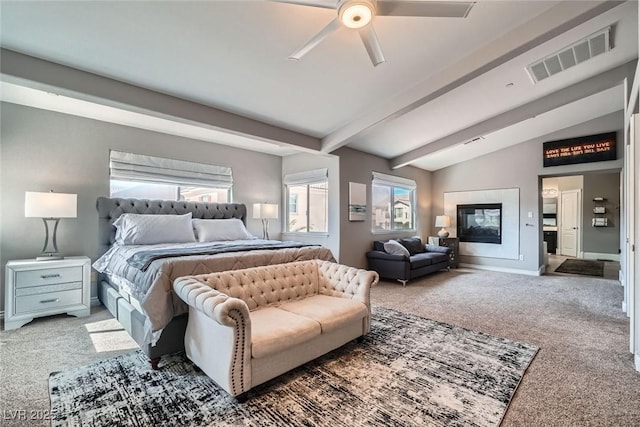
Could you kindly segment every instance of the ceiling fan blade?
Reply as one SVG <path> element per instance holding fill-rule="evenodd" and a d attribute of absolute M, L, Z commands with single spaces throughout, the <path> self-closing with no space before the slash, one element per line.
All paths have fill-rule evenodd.
<path fill-rule="evenodd" d="M 358 30 L 358 31 L 373 64 L 375 66 L 385 62 L 385 59 L 380 45 L 375 31 L 372 24 L 370 24 L 363 27 Z"/>
<path fill-rule="evenodd" d="M 329 35 L 341 27 L 341 25 L 337 18 L 333 20 L 310 40 L 304 45 L 299 49 L 290 55 L 288 59 L 293 59 L 298 60 L 300 59 Z"/>
<path fill-rule="evenodd" d="M 336 9 L 337 4 L 336 1 L 330 0 L 324 0 L 326 1 L 318 0 L 268 0 L 274 2 L 287 3 L 308 6 L 317 7 L 321 8 Z"/>
<path fill-rule="evenodd" d="M 376 15 L 381 16 L 398 16 L 421 17 L 459 17 L 463 18 L 467 17 L 471 9 L 476 2 L 474 1 L 425 1 L 385 0 L 377 0 Z"/>

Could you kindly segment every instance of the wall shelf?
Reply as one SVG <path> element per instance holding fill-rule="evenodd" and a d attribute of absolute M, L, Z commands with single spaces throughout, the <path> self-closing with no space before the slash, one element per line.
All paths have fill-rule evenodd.
<path fill-rule="evenodd" d="M 594 197 L 593 199 L 594 205 L 593 210 L 594 216 L 592 219 L 592 227 L 608 227 L 608 222 L 606 214 L 607 213 L 606 204 L 607 199 L 600 197 Z"/>

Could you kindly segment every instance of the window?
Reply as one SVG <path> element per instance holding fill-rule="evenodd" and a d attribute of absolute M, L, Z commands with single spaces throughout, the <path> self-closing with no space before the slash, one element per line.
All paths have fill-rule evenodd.
<path fill-rule="evenodd" d="M 288 202 L 288 207 L 286 221 L 286 232 L 311 233 L 324 233 L 328 232 L 328 186 L 327 169 L 319 169 L 317 170 L 285 175 L 284 181 L 286 188 L 286 195 Z"/>
<path fill-rule="evenodd" d="M 298 210 L 298 194 L 296 193 L 291 193 L 293 194 L 289 194 L 289 212 L 295 214 L 297 214 Z"/>
<path fill-rule="evenodd" d="M 378 232 L 383 231 L 406 230 L 411 231 L 416 229 L 415 218 L 415 193 L 416 185 L 415 181 L 399 177 L 373 172 L 372 187 L 372 232 Z"/>
<path fill-rule="evenodd" d="M 230 168 L 191 162 L 114 151 L 110 152 L 110 193 L 112 197 L 194 201 L 199 202 L 216 202 L 223 203 L 231 201 L 232 176 Z"/>

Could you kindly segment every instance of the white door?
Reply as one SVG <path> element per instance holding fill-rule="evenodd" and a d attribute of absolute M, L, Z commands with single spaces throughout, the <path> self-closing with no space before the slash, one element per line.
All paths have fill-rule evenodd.
<path fill-rule="evenodd" d="M 561 234 L 561 243 L 560 254 L 566 256 L 577 257 L 579 244 L 579 222 L 580 214 L 579 210 L 581 205 L 580 200 L 580 190 L 569 190 L 561 192 L 561 216 L 560 220 Z"/>

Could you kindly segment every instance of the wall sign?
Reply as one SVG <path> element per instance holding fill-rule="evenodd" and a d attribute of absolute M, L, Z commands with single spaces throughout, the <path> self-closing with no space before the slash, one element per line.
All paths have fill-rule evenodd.
<path fill-rule="evenodd" d="M 617 156 L 616 151 L 616 133 L 612 132 L 603 134 L 553 141 L 543 143 L 543 167 L 566 165 L 593 162 L 616 160 Z"/>

